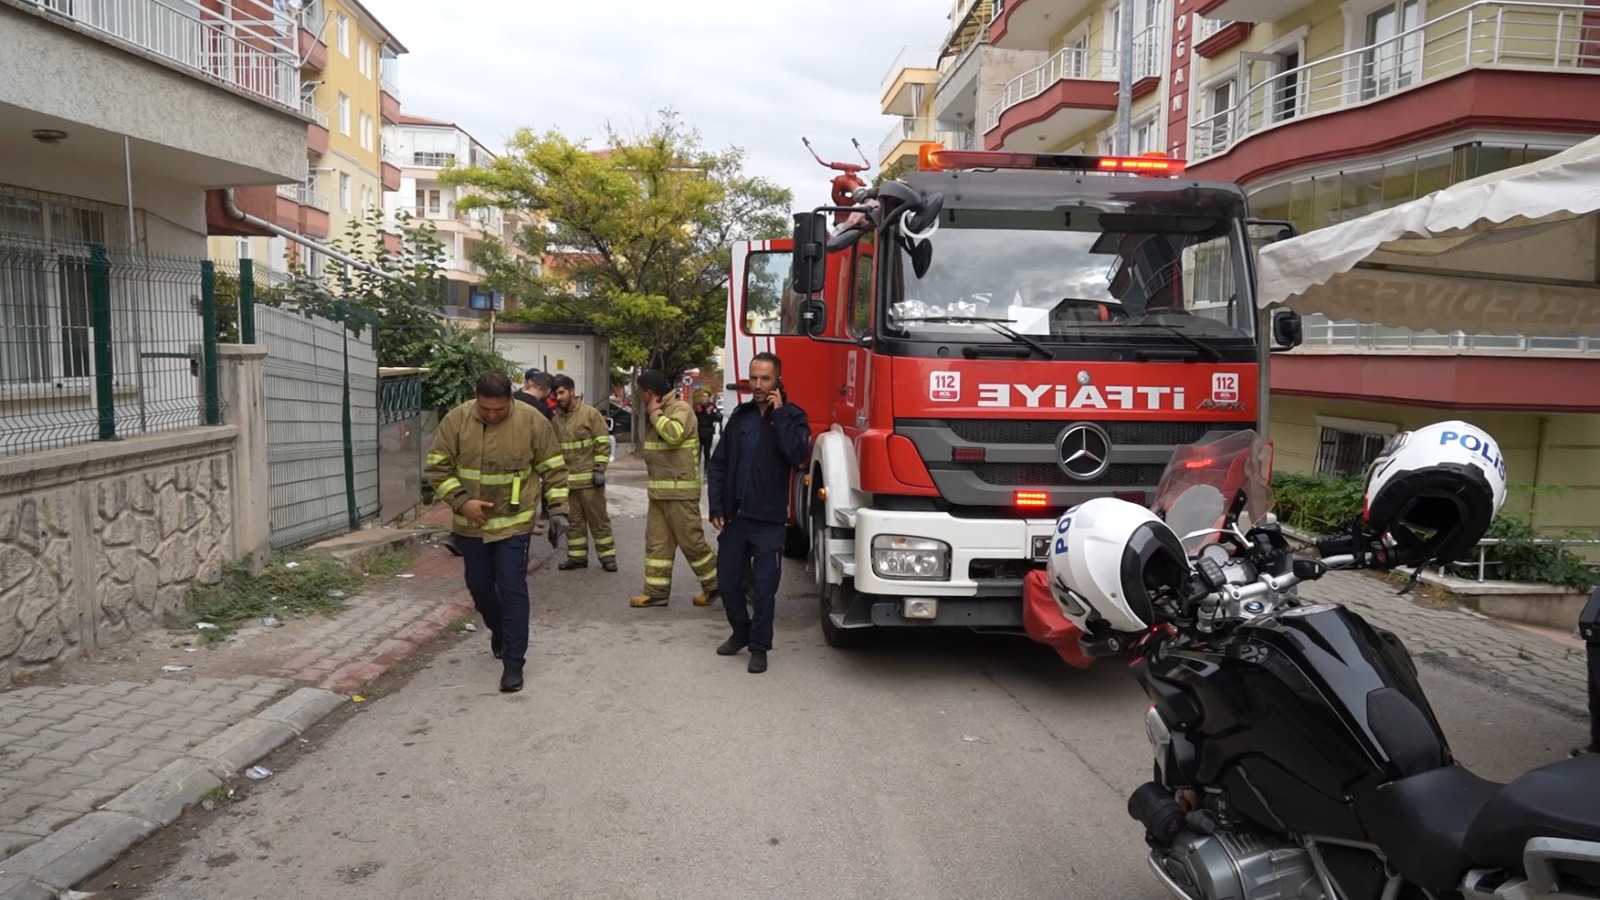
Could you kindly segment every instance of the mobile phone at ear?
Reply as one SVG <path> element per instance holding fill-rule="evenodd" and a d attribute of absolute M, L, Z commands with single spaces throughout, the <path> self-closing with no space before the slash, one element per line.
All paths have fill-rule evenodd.
<path fill-rule="evenodd" d="M 781 377 L 776 380 L 776 390 L 782 393 L 786 394 L 786 389 L 783 381 Z"/>

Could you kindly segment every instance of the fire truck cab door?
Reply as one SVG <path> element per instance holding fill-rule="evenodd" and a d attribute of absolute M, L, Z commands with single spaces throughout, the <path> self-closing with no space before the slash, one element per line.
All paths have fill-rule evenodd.
<path fill-rule="evenodd" d="M 784 364 L 783 382 L 788 401 L 802 406 L 815 429 L 828 427 L 832 378 L 825 356 L 828 344 L 814 341 L 804 333 L 801 298 L 792 291 L 792 239 L 735 242 L 732 246 L 728 311 L 725 323 L 725 385 L 739 385 L 744 389 L 724 387 L 723 416 L 730 416 L 735 406 L 752 398 L 747 382 L 753 357 L 760 352 L 774 353 Z"/>

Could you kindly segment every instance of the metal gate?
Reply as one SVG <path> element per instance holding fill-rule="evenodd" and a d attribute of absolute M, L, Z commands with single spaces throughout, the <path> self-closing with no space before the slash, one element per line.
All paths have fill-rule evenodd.
<path fill-rule="evenodd" d="M 264 367 L 265 412 L 271 497 L 271 541 L 274 548 L 293 546 L 353 530 L 379 513 L 378 440 L 378 370 L 371 326 L 356 336 L 340 322 L 258 304 L 255 309 L 258 339 L 269 351 Z"/>

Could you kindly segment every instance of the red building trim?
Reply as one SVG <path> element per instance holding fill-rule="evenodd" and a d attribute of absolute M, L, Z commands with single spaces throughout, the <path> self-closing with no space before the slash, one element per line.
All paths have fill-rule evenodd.
<path fill-rule="evenodd" d="M 1462 410 L 1587 414 L 1600 413 L 1600 379 L 1594 378 L 1595 357 L 1468 356 L 1422 355 L 1294 353 L 1273 355 L 1270 373 L 1272 391 L 1278 394 Z"/>
<path fill-rule="evenodd" d="M 1002 111 L 998 125 L 985 136 L 985 147 L 992 150 L 1000 149 L 1011 134 L 1019 129 L 1044 121 L 1062 109 L 1082 109 L 1114 112 L 1117 108 L 1117 86 L 1116 82 L 1070 79 L 1062 79 L 1053 84 L 1038 96 L 1018 103 Z"/>
<path fill-rule="evenodd" d="M 1376 155 L 1447 134 L 1476 129 L 1496 129 L 1593 135 L 1599 115 L 1595 97 L 1600 94 L 1600 80 L 1592 75 L 1553 71 L 1478 70 L 1469 70 L 1379 101 L 1285 123 L 1245 138 L 1222 155 L 1189 164 L 1185 171 L 1196 178 L 1248 184 L 1274 174 L 1349 158 Z"/>
<path fill-rule="evenodd" d="M 1211 59 L 1243 43 L 1253 31 L 1254 23 L 1248 22 L 1233 22 L 1196 44 L 1193 51 L 1204 58 Z"/>

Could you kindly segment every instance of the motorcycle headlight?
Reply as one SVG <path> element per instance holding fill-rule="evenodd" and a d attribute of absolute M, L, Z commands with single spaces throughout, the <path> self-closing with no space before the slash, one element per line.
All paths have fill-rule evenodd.
<path fill-rule="evenodd" d="M 877 535 L 872 542 L 872 565 L 874 573 L 885 578 L 927 580 L 944 580 L 949 579 L 951 547 L 944 541 L 900 535 Z"/>

